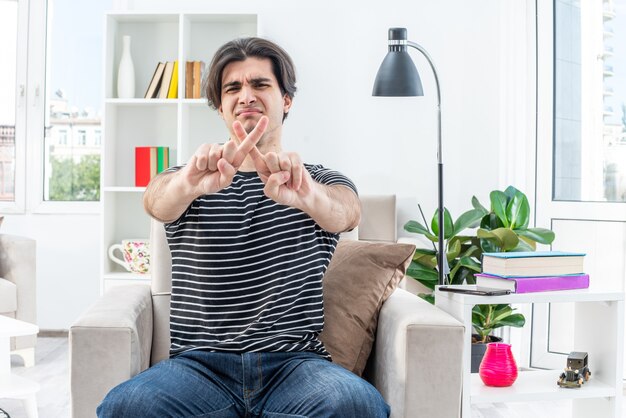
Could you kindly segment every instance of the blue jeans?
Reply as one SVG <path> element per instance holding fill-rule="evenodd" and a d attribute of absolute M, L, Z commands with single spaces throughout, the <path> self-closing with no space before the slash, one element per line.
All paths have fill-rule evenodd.
<path fill-rule="evenodd" d="M 219 353 L 193 350 L 163 361 L 112 389 L 97 409 L 98 418 L 176 417 L 229 418 L 249 417 L 272 418 L 304 417 L 313 418 L 370 418 L 388 417 L 390 411 L 382 397 L 372 385 L 338 365 L 330 362 L 313 353 Z"/>

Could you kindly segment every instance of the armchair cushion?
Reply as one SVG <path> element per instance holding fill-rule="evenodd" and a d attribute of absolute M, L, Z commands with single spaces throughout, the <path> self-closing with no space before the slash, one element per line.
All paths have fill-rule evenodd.
<path fill-rule="evenodd" d="M 9 313 L 17 311 L 17 289 L 15 284 L 5 279 L 0 278 L 0 313 Z"/>
<path fill-rule="evenodd" d="M 379 243 L 362 241 L 340 240 L 323 280 L 325 326 L 320 338 L 336 363 L 360 376 L 364 369 L 375 338 L 379 311 L 382 305 L 395 289 L 402 278 L 414 254 L 415 246 L 411 244 Z"/>

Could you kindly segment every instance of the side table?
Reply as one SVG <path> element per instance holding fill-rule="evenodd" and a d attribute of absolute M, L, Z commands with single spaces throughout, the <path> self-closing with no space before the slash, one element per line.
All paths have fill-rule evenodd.
<path fill-rule="evenodd" d="M 30 335 L 37 334 L 39 330 L 37 326 L 33 324 L 0 315 L 0 398 L 21 399 L 27 415 L 30 418 L 37 418 L 38 414 L 35 394 L 40 389 L 40 385 L 37 383 L 11 373 L 10 348 L 10 338 L 16 336 Z"/>
<path fill-rule="evenodd" d="M 464 324 L 466 333 L 463 354 L 463 374 L 462 417 L 471 417 L 471 405 L 475 403 L 558 400 L 572 399 L 573 403 L 572 412 L 573 417 L 591 417 L 616 418 L 621 416 L 623 359 L 624 345 L 624 294 L 620 292 L 587 289 L 515 294 L 500 296 L 481 296 L 435 290 L 435 305 L 449 313 Z M 517 380 L 511 387 L 499 388 L 485 386 L 477 373 L 471 373 L 471 339 L 472 327 L 471 314 L 473 306 L 479 304 L 490 304 L 555 303 L 558 302 L 575 302 L 575 326 L 574 345 L 570 351 L 584 351 L 589 353 L 589 363 L 592 374 L 591 379 L 579 389 L 559 388 L 556 382 L 563 369 L 519 371 Z M 562 366 L 565 367 L 565 355 Z"/>

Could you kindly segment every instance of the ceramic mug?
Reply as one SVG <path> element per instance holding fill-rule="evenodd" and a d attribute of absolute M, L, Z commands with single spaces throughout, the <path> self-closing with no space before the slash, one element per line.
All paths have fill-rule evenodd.
<path fill-rule="evenodd" d="M 124 239 L 121 244 L 115 244 L 108 248 L 108 255 L 111 260 L 125 268 L 128 272 L 143 274 L 149 273 L 150 267 L 150 240 L 144 239 Z M 117 258 L 114 253 L 118 249 L 124 258 Z"/>

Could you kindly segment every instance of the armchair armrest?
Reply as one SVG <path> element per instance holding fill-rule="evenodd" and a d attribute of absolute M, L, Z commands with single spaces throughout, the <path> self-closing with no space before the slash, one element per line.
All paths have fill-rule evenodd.
<path fill-rule="evenodd" d="M 460 415 L 462 380 L 462 365 L 464 330 L 463 324 L 442 310 L 403 289 L 397 289 L 382 306 L 379 318 L 374 356 L 371 360 L 371 380 L 391 407 L 391 418 L 403 418 L 413 416 L 438 417 L 455 417 Z"/>
<path fill-rule="evenodd" d="M 96 408 L 110 389 L 149 367 L 153 326 L 152 299 L 149 285 L 129 285 L 112 288 L 81 315 L 70 328 L 69 334 L 70 356 L 70 378 L 72 417 L 94 417 Z"/>

